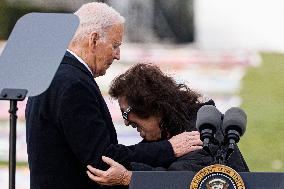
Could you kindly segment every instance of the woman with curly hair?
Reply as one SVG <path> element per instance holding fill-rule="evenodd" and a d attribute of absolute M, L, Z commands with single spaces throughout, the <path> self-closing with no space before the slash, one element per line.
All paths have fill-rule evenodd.
<path fill-rule="evenodd" d="M 178 84 L 173 78 L 166 75 L 156 66 L 152 64 L 137 64 L 125 72 L 114 79 L 111 85 L 109 92 L 111 97 L 118 100 L 124 121 L 126 126 L 131 126 L 136 129 L 144 140 L 141 142 L 148 142 L 162 140 L 166 140 L 177 134 L 187 131 L 196 131 L 195 123 L 198 109 L 204 105 L 215 105 L 213 100 L 203 103 L 200 99 L 201 95 L 194 91 L 184 84 Z M 139 163 L 132 163 L 130 169 L 133 171 L 168 170 L 198 171 L 204 167 L 214 163 L 214 159 L 205 150 L 197 150 L 182 157 L 168 167 L 160 168 L 162 167 L 155 168 Z M 87 172 L 90 178 L 100 184 L 107 185 L 129 185 L 132 173 L 117 162 L 107 157 L 103 157 L 103 160 L 111 166 L 107 171 L 102 171 L 92 167 L 88 166 L 89 171 Z M 238 171 L 249 171 L 247 166 L 238 148 L 228 160 L 228 165 Z M 200 140 L 198 138 L 193 140 Z"/>
<path fill-rule="evenodd" d="M 156 66 L 149 64 L 138 64 L 116 78 L 115 78 L 111 85 L 109 92 L 111 97 L 118 100 L 122 111 L 127 111 L 124 113 L 125 125 L 130 125 L 137 128 L 140 133 L 141 137 L 148 141 L 162 139 L 168 139 L 175 135 L 184 131 L 191 131 L 195 130 L 195 119 L 196 113 L 202 104 L 199 100 L 200 96 L 201 95 L 193 91 L 183 84 L 177 84 L 172 77 L 167 76 Z M 155 133 L 155 126 L 149 133 L 148 131 L 150 126 L 148 122 L 156 122 L 159 126 L 156 130 L 161 130 L 156 132 Z M 145 129 L 144 127 L 144 123 L 138 124 L 139 120 L 145 122 Z M 128 117 L 125 115 L 129 115 L 129 120 Z"/>

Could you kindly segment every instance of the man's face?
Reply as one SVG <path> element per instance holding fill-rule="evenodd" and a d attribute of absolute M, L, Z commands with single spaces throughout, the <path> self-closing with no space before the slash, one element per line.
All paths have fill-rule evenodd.
<path fill-rule="evenodd" d="M 91 69 L 94 73 L 94 77 L 105 75 L 106 71 L 110 66 L 113 63 L 114 59 L 119 60 L 120 58 L 120 46 L 122 42 L 123 32 L 124 34 L 124 28 L 123 24 L 119 24 L 111 26 L 106 30 L 105 36 L 103 38 L 100 35 L 96 45 L 94 58 L 94 62 L 93 69 L 91 67 Z"/>

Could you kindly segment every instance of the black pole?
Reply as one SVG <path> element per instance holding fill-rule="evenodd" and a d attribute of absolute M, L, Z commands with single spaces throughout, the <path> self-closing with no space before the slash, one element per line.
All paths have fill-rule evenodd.
<path fill-rule="evenodd" d="M 15 189 L 15 182 L 16 162 L 16 132 L 17 114 L 17 110 L 18 110 L 17 106 L 17 102 L 19 101 L 23 101 L 25 98 L 28 91 L 25 89 L 12 89 L 6 88 L 2 90 L 0 94 L 0 100 L 9 100 L 10 102 L 10 107 L 9 111 L 10 115 L 10 125 L 9 144 L 9 189 Z"/>
<path fill-rule="evenodd" d="M 10 115 L 10 128 L 9 143 L 10 147 L 9 148 L 9 189 L 15 189 L 15 180 L 16 162 L 16 129 L 17 115 L 16 113 L 18 109 L 17 106 L 17 100 L 10 100 L 10 107 L 9 111 Z"/>

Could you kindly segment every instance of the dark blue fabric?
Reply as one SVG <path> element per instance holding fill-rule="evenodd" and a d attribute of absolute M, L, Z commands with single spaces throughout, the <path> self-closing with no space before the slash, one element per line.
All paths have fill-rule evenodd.
<path fill-rule="evenodd" d="M 128 147 L 122 145 L 118 145 L 117 136 L 109 111 L 98 87 L 91 74 L 84 65 L 79 62 L 74 56 L 67 52 L 64 57 L 49 88 L 42 94 L 28 99 L 26 110 L 27 141 L 28 149 L 28 157 L 30 172 L 30 189 L 43 189 L 102 188 L 87 177 L 86 170 L 86 166 L 89 164 L 101 169 L 107 169 L 107 167 L 101 160 L 101 155 L 106 155 L 128 166 L 130 162 L 139 161 L 153 165 L 169 164 L 174 158 L 173 150 L 168 141 L 148 145 L 140 144 Z"/>

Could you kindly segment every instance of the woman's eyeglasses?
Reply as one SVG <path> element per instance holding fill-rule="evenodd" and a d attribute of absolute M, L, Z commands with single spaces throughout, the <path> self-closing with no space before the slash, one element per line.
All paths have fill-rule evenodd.
<path fill-rule="evenodd" d="M 130 106 L 124 111 L 121 110 L 123 119 L 127 121 L 128 121 L 128 116 L 132 109 Z"/>

